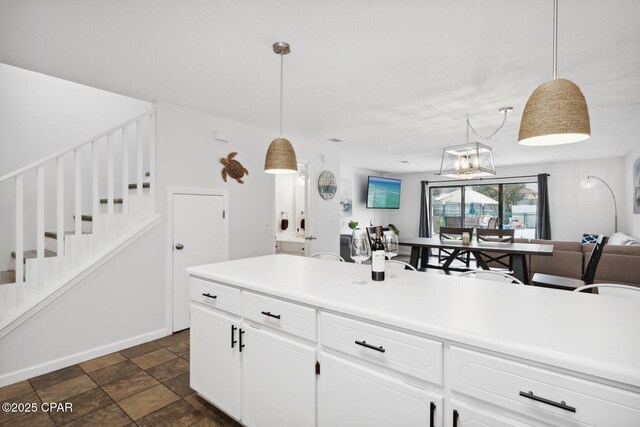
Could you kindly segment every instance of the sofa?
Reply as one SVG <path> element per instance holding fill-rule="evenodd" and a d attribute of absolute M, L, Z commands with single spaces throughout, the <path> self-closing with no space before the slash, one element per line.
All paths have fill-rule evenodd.
<path fill-rule="evenodd" d="M 640 286 L 640 241 L 620 233 L 616 233 L 609 238 L 608 243 L 604 245 L 603 252 L 597 267 L 594 283 L 612 283 Z M 529 243 L 554 244 L 554 252 L 552 256 L 530 256 L 528 261 L 530 277 L 537 273 L 556 275 L 579 279 L 587 264 L 593 248 L 593 244 L 563 241 L 530 239 Z"/>

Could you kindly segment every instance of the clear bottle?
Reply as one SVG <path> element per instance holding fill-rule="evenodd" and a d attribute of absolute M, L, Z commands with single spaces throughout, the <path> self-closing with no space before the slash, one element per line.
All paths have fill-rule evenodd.
<path fill-rule="evenodd" d="M 372 278 L 373 281 L 383 281 L 385 278 L 385 249 L 384 245 L 382 241 L 382 227 L 376 227 L 375 236 L 372 240 L 371 254 L 372 254 L 371 260 Z"/>

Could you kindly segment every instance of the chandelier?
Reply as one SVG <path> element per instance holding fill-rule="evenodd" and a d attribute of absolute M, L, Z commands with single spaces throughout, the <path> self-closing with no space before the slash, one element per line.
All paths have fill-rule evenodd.
<path fill-rule="evenodd" d="M 479 134 L 470 123 L 468 115 L 466 121 L 467 128 L 466 137 L 466 143 L 458 145 L 446 147 L 443 152 L 440 171 L 440 175 L 460 179 L 473 179 L 482 177 L 491 176 L 496 174 L 492 151 L 490 146 L 477 142 L 469 142 L 469 129 L 479 138 L 489 140 L 505 125 L 508 112 L 512 110 L 512 107 L 504 107 L 499 110 L 503 115 L 503 120 L 501 124 L 493 133 L 486 137 Z"/>

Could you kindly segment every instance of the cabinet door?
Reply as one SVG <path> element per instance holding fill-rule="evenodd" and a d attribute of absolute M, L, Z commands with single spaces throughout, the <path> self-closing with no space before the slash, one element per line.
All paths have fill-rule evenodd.
<path fill-rule="evenodd" d="M 205 309 L 196 305 L 191 304 L 191 329 L 190 386 L 200 395 L 234 418 L 240 419 L 240 360 L 237 343 L 231 346 L 232 336 L 232 326 L 237 328 L 238 322 L 234 323 L 234 318 L 210 309 Z M 237 341 L 239 332 L 236 328 L 234 334 Z"/>
<path fill-rule="evenodd" d="M 500 415 L 492 414 L 490 410 L 486 412 L 460 401 L 452 400 L 449 406 L 446 425 L 454 427 L 529 427 L 533 424 L 527 424 L 515 421 Z"/>
<path fill-rule="evenodd" d="M 316 376 L 315 372 L 316 354 L 315 348 L 253 326 L 245 326 L 243 340 L 244 347 L 242 351 L 243 375 L 243 410 L 242 421 L 244 425 L 264 427 L 301 426 L 299 427 L 316 426 Z"/>
<path fill-rule="evenodd" d="M 410 385 L 398 379 L 377 372 L 323 352 L 320 361 L 321 365 L 319 401 L 319 422 L 321 427 L 348 427 L 401 426 L 405 427 L 416 426 L 442 426 L 443 401 L 440 395 Z"/>

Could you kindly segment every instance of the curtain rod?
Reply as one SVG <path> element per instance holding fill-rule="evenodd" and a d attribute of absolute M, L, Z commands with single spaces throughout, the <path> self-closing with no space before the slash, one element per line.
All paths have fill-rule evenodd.
<path fill-rule="evenodd" d="M 454 182 L 458 183 L 467 182 L 479 181 L 488 180 L 500 180 L 507 179 L 530 178 L 537 178 L 538 174 L 534 175 L 523 175 L 519 176 L 501 177 L 494 177 L 488 178 L 490 177 L 484 178 L 482 177 L 474 179 L 470 179 L 466 180 L 462 179 L 458 180 L 454 179 L 450 180 L 430 181 L 423 180 L 422 183 L 426 182 L 430 184 L 433 183 L 445 183 Z M 552 176 L 547 173 L 546 176 Z"/>

